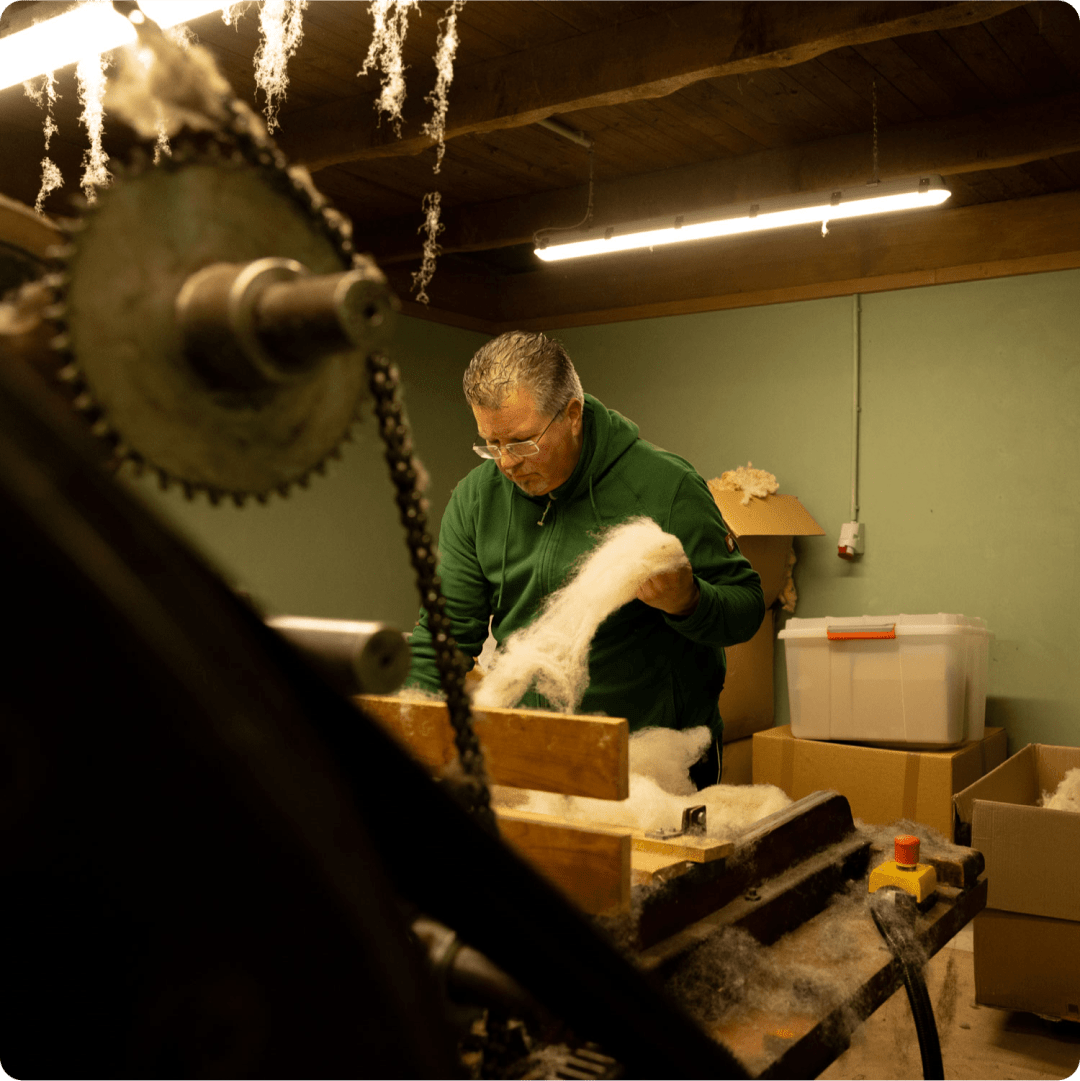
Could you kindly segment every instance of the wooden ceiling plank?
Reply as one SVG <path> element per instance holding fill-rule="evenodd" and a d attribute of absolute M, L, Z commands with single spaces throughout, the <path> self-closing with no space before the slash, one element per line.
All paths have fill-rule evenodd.
<path fill-rule="evenodd" d="M 791 76 L 792 68 L 755 73 L 755 79 L 777 104 L 777 109 L 785 118 L 785 122 L 800 131 L 796 141 L 801 142 L 843 133 L 850 130 L 849 126 L 833 109 L 829 103 L 817 97 L 816 93 Z"/>
<path fill-rule="evenodd" d="M 880 42 L 854 48 L 839 50 L 819 58 L 819 62 L 865 102 L 872 103 L 874 79 L 877 83 L 878 108 L 881 121 L 892 124 L 906 123 L 928 115 L 896 87 L 907 84 L 906 79 L 901 81 L 895 66 L 887 62 L 889 58 L 881 56 L 881 50 L 889 48 L 890 42 Z M 917 66 L 902 54 L 904 64 L 917 71 Z"/>
<path fill-rule="evenodd" d="M 596 260 L 591 265 L 551 264 L 537 272 L 504 279 L 499 285 L 504 322 L 529 327 L 535 319 L 555 327 L 834 295 L 1080 266 L 1080 193 L 1071 192 L 1005 203 L 835 223 L 826 239 L 814 230 L 738 238 Z"/>
<path fill-rule="evenodd" d="M 687 212 L 802 191 L 817 191 L 863 183 L 871 176 L 871 135 L 864 131 L 790 148 L 776 149 L 597 184 L 595 198 L 597 224 L 618 224 L 654 215 Z M 879 141 L 879 166 L 882 179 L 935 170 L 947 175 L 1009 168 L 1027 161 L 1080 152 L 1080 91 L 1040 101 L 986 110 L 970 116 L 925 120 L 884 130 Z M 526 242 L 545 221 L 569 218 L 566 208 L 582 206 L 586 189 L 581 185 L 562 191 L 545 191 L 519 199 L 500 199 L 488 205 L 462 206 L 444 216 L 443 246 L 476 250 Z M 409 231 L 386 222 L 374 245 L 379 259 L 407 258 L 417 249 Z"/>
<path fill-rule="evenodd" d="M 1009 101 L 1032 95 L 1033 89 L 1024 76 L 983 25 L 947 29 L 941 32 L 941 36 L 963 60 L 967 66 L 1000 101 Z"/>
<path fill-rule="evenodd" d="M 733 126 L 710 109 L 707 104 L 703 104 L 700 94 L 694 91 L 708 90 L 708 101 L 713 95 L 708 83 L 703 83 L 666 97 L 651 99 L 657 108 L 669 117 L 673 126 L 687 126 L 705 138 L 711 140 L 725 156 L 752 152 L 764 148 L 762 143 Z"/>
<path fill-rule="evenodd" d="M 456 73 L 447 125 L 448 139 L 470 132 L 523 125 L 551 115 L 643 97 L 658 97 L 701 80 L 799 63 L 839 47 L 908 33 L 979 21 L 1011 8 L 1020 0 L 961 0 L 934 4 L 900 0 L 884 3 L 804 4 L 779 0 L 768 4 L 699 3 L 685 5 L 560 42 L 463 68 Z M 365 111 L 352 101 L 334 102 L 306 111 L 282 147 L 295 159 L 318 168 L 339 161 L 418 152 L 432 142 L 419 128 L 429 117 L 415 102 L 407 107 L 403 140 L 388 139 L 385 132 L 357 118 Z"/>
<path fill-rule="evenodd" d="M 510 5 L 491 3 L 467 4 L 459 19 L 459 35 L 464 36 L 467 27 L 469 33 L 480 30 L 502 46 L 505 53 L 518 52 L 541 45 L 552 44 L 575 36 L 575 30 L 542 6 L 534 3 L 517 3 Z M 469 17 L 465 21 L 465 11 Z"/>
<path fill-rule="evenodd" d="M 787 76 L 805 88 L 843 120 L 848 130 L 858 130 L 867 126 L 872 118 L 872 104 L 869 97 L 865 98 L 858 94 L 832 72 L 819 58 L 784 70 Z"/>
<path fill-rule="evenodd" d="M 681 100 L 692 102 L 749 139 L 759 148 L 769 148 L 794 141 L 798 134 L 789 127 L 781 127 L 759 118 L 753 108 L 746 101 L 745 88 L 740 85 L 741 77 L 729 77 L 724 79 L 703 81 L 684 88 L 680 93 Z"/>
<path fill-rule="evenodd" d="M 504 138 L 495 138 L 478 135 L 469 139 L 466 145 L 459 148 L 455 142 L 452 157 L 454 166 L 465 164 L 491 177 L 495 183 L 513 183 L 521 193 L 546 189 L 554 178 L 546 163 L 537 160 L 538 155 L 523 150 Z M 582 148 L 583 172 L 587 177 L 587 160 L 586 153 Z M 580 168 L 573 180 L 583 175 Z M 443 169 L 448 169 L 445 159 Z"/>
<path fill-rule="evenodd" d="M 1059 93 L 1075 88 L 1076 80 L 1070 76 L 1059 58 L 1036 28 L 1030 6 L 1002 14 L 984 24 L 1001 48 L 1010 58 L 1035 92 L 1040 95 Z"/>
<path fill-rule="evenodd" d="M 1032 6 L 1032 16 L 1040 34 L 1044 37 L 1051 49 L 1074 78 L 1080 78 L 1080 17 L 1075 9 L 1059 0 L 1045 0 Z"/>
<path fill-rule="evenodd" d="M 719 86 L 720 94 L 715 101 L 726 100 L 729 109 L 733 105 L 750 120 L 757 121 L 756 134 L 765 146 L 777 146 L 799 141 L 801 126 L 808 117 L 792 115 L 797 110 L 787 99 L 792 96 L 774 80 L 772 72 L 766 70 L 726 78 Z M 708 84 L 717 87 L 719 81 L 713 80 Z"/>
<path fill-rule="evenodd" d="M 1067 154 L 1056 155 L 1050 160 L 1069 177 L 1074 186 L 1080 186 L 1080 152 Z"/>
<path fill-rule="evenodd" d="M 670 165 L 708 160 L 720 156 L 728 156 L 730 151 L 692 125 L 683 121 L 681 113 L 673 109 L 669 98 L 652 100 L 629 103 L 619 107 L 619 113 L 626 117 L 625 130 L 644 145 L 648 145 L 653 154 L 668 154 Z"/>
<path fill-rule="evenodd" d="M 610 13 L 606 15 L 596 10 L 596 6 L 582 3 L 567 4 L 564 0 L 536 0 L 536 4 L 564 22 L 575 31 L 579 33 L 589 32 L 609 24 Z"/>
<path fill-rule="evenodd" d="M 655 101 L 641 101 L 603 110 L 603 114 L 610 120 L 607 126 L 592 132 L 596 149 L 604 153 L 606 162 L 612 136 L 617 134 L 627 146 L 629 151 L 623 171 L 631 172 L 648 171 L 655 167 L 663 168 L 664 164 L 677 165 L 704 160 L 712 156 L 712 148 L 703 146 L 700 138 L 691 130 L 669 122 L 667 113 L 658 107 Z M 659 162 L 656 167 L 650 162 Z"/>
<path fill-rule="evenodd" d="M 882 123 L 892 124 L 919 117 L 935 117 L 955 114 L 964 110 L 933 76 L 922 69 L 917 62 L 892 41 L 883 41 L 857 47 L 856 51 L 871 68 L 871 81 L 866 85 L 867 101 L 872 98 L 874 80 L 876 76 L 879 112 Z M 903 119 L 897 121 L 897 109 Z M 828 64 L 832 58 L 824 58 Z"/>
<path fill-rule="evenodd" d="M 1039 193 L 1044 192 L 1048 193 L 1068 190 L 1075 186 L 1074 178 L 1060 165 L 1057 159 L 1052 158 L 1033 162 L 1025 163 L 1016 168 L 1031 178 L 1036 185 Z"/>
<path fill-rule="evenodd" d="M 949 200 L 950 207 L 957 207 L 981 203 L 985 201 L 979 193 L 970 186 L 968 178 L 974 174 L 947 174 L 943 176 L 943 180 L 949 188 L 952 193 Z"/>
<path fill-rule="evenodd" d="M 949 96 L 959 110 L 971 110 L 986 100 L 988 89 L 939 33 L 902 36 L 896 39 L 895 44 L 912 59 L 943 89 L 948 91 Z"/>

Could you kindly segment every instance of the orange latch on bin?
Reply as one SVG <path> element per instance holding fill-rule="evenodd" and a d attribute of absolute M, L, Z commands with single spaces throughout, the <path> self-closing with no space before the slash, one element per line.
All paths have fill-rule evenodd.
<path fill-rule="evenodd" d="M 895 623 L 876 627 L 865 627 L 857 629 L 835 629 L 827 628 L 827 640 L 834 641 L 868 639 L 896 639 Z"/>

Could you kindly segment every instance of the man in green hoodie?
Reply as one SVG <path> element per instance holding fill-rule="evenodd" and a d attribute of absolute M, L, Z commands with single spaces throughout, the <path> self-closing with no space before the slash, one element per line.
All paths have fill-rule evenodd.
<path fill-rule="evenodd" d="M 760 626 L 765 611 L 759 576 L 739 551 L 705 483 L 688 462 L 639 438 L 637 426 L 586 393 L 563 346 L 539 333 L 513 331 L 492 340 L 477 352 L 464 375 L 465 395 L 475 416 L 479 438 L 473 450 L 485 461 L 466 475 L 453 491 L 439 530 L 440 576 L 455 640 L 466 656 L 478 656 L 490 630 L 498 642 L 534 619 L 547 597 L 565 583 L 579 557 L 596 546 L 598 533 L 632 517 L 646 516 L 680 539 L 690 563 L 678 570 L 653 576 L 640 587 L 637 598 L 610 615 L 598 628 L 589 653 L 589 684 L 579 711 L 627 718 L 631 732 L 651 725 L 682 729 L 706 724 L 714 734 L 714 747 L 690 773 L 700 788 L 719 780 L 723 727 L 717 704 L 725 673 L 724 647 L 749 640 Z M 425 612 L 411 635 L 412 661 L 408 684 L 436 692 L 440 683 Z M 533 691 L 522 704 L 544 708 L 546 703 Z"/>

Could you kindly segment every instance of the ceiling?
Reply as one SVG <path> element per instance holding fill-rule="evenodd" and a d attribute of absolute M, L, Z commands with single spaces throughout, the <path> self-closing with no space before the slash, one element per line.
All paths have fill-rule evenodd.
<path fill-rule="evenodd" d="M 435 175 L 436 149 L 420 128 L 431 119 L 436 47 L 447 3 L 423 1 L 410 17 L 404 47 L 407 92 L 400 135 L 375 109 L 380 74 L 357 75 L 371 43 L 373 22 L 367 3 L 320 0 L 303 11 L 303 41 L 290 62 L 276 137 L 291 159 L 309 166 L 320 189 L 352 218 L 359 246 L 374 253 L 410 313 L 491 333 L 512 326 L 546 328 L 838 295 L 1080 266 L 1080 16 L 1065 2 L 638 2 L 558 0 L 467 0 L 456 19 L 459 42 L 449 98 L 445 158 Z M 538 123 L 548 118 L 593 140 L 594 224 L 605 225 L 794 193 L 864 184 L 873 174 L 875 92 L 880 179 L 937 171 L 953 192 L 940 210 L 831 224 L 826 238 L 817 227 L 700 242 L 625 255 L 543 265 L 531 251 L 536 230 L 580 223 L 588 206 L 590 152 Z M 33 204 L 39 187 L 43 111 L 16 86 L 0 93 L 0 193 Z M 259 45 L 259 15 L 251 3 L 228 26 L 215 14 L 190 24 L 241 98 L 258 106 L 251 61 Z M 46 211 L 64 213 L 77 186 L 84 145 L 73 68 L 60 73 L 52 156 L 65 175 L 65 189 L 48 197 Z M 420 263 L 423 196 L 440 192 L 444 231 L 427 307 L 413 299 L 411 276 Z M 131 140 L 105 115 L 105 150 L 121 157 Z"/>

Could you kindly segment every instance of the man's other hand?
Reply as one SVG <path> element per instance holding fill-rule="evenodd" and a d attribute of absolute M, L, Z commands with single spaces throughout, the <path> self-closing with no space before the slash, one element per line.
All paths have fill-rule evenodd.
<path fill-rule="evenodd" d="M 651 606 L 661 609 L 673 617 L 682 618 L 690 616 L 695 610 L 700 597 L 700 591 L 694 578 L 691 564 L 687 563 L 674 570 L 656 574 L 645 581 L 638 590 L 636 595 L 638 599 Z"/>

